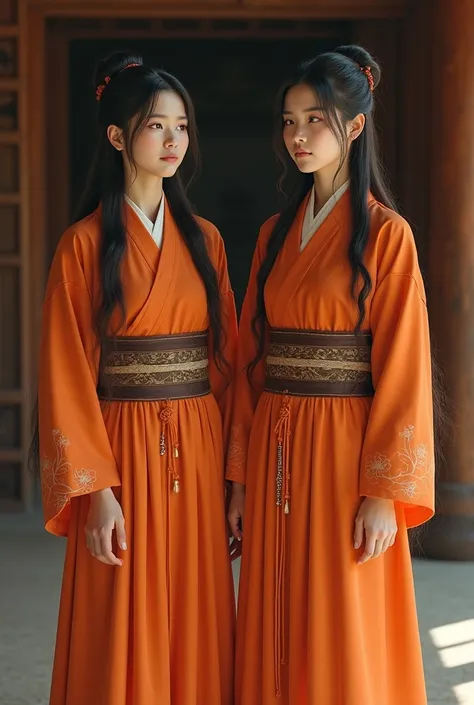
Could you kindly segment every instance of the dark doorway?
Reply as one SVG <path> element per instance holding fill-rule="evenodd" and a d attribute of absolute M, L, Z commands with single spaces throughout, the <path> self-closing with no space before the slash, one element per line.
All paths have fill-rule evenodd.
<path fill-rule="evenodd" d="M 190 195 L 198 213 L 215 223 L 225 240 L 231 278 L 239 308 L 245 291 L 250 263 L 259 227 L 278 207 L 276 184 L 280 171 L 272 152 L 272 122 L 275 97 L 280 84 L 300 61 L 347 41 L 347 35 L 341 37 L 280 39 L 177 39 L 136 40 L 81 39 L 70 43 L 70 190 L 72 207 L 76 204 L 83 187 L 95 144 L 95 101 L 91 78 L 95 64 L 101 57 L 117 49 L 130 48 L 142 55 L 147 63 L 174 73 L 183 82 L 195 102 L 203 163 L 201 177 L 191 188 Z"/>

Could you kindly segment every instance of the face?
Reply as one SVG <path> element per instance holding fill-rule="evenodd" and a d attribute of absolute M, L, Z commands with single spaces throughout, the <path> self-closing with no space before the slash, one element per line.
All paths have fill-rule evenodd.
<path fill-rule="evenodd" d="M 179 95 L 171 91 L 164 91 L 159 94 L 150 117 L 144 127 L 135 139 L 132 149 L 132 156 L 135 163 L 138 178 L 148 175 L 163 178 L 173 176 L 184 159 L 189 143 L 188 126 L 188 120 L 184 103 Z M 109 126 L 109 138 L 112 144 L 123 151 L 122 131 L 113 126 Z"/>
<path fill-rule="evenodd" d="M 289 153 L 301 172 L 308 173 L 314 173 L 324 170 L 336 172 L 340 165 L 341 157 L 341 146 L 336 136 L 331 130 L 327 121 L 327 117 L 319 107 L 319 101 L 315 92 L 307 85 L 302 84 L 294 86 L 287 91 L 283 109 L 283 140 Z M 359 135 L 363 127 L 357 132 L 353 120 L 345 126 L 348 142 Z"/>

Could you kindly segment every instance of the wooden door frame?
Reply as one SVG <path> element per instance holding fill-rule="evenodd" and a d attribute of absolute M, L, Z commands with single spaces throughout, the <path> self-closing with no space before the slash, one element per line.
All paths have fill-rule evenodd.
<path fill-rule="evenodd" d="M 37 372 L 38 347 L 40 324 L 40 305 L 45 289 L 48 198 L 55 198 L 55 206 L 63 209 L 61 219 L 68 208 L 67 200 L 58 202 L 57 193 L 44 194 L 49 180 L 47 148 L 49 144 L 46 103 L 47 71 L 56 71 L 66 96 L 68 88 L 68 67 L 64 57 L 64 43 L 56 45 L 57 63 L 48 63 L 47 42 L 47 21 L 56 18 L 75 20 L 93 18 L 136 19 L 152 19 L 158 21 L 174 18 L 194 18 L 206 20 L 298 20 L 303 23 L 309 20 L 330 21 L 346 19 L 360 22 L 377 19 L 400 19 L 406 16 L 407 9 L 415 0 L 342 0 L 336 3 L 332 0 L 205 0 L 201 2 L 194 0 L 19 0 L 18 11 L 19 63 L 20 72 L 19 93 L 21 145 L 20 166 L 22 267 L 21 350 L 23 375 L 22 392 L 22 459 L 24 467 L 22 477 L 23 507 L 32 507 L 33 483 L 26 470 L 26 451 L 33 394 L 29 390 L 34 389 Z M 64 132 L 68 127 L 67 113 L 63 111 L 54 129 L 58 145 L 67 143 Z M 68 156 L 66 151 L 59 157 L 66 174 L 68 167 Z"/>
<path fill-rule="evenodd" d="M 409 0 L 344 0 L 336 4 L 333 0 L 239 0 L 209 0 L 198 4 L 189 0 L 173 0 L 173 2 L 109 0 L 96 0 L 89 2 L 74 0 L 20 0 L 20 22 L 25 69 L 21 86 L 23 109 L 26 114 L 34 117 L 27 131 L 22 137 L 26 142 L 21 174 L 26 174 L 28 198 L 24 206 L 24 228 L 28 235 L 30 261 L 36 264 L 31 270 L 30 285 L 32 348 L 36 350 L 40 323 L 37 303 L 43 298 L 45 276 L 38 264 L 46 261 L 46 221 L 47 207 L 43 187 L 48 182 L 46 147 L 48 143 L 47 137 L 45 101 L 46 93 L 46 71 L 53 68 L 47 64 L 46 43 L 46 23 L 49 18 L 153 18 L 159 20 L 166 18 L 241 19 L 263 19 L 334 20 L 343 18 L 353 20 L 403 18 Z M 62 84 L 67 89 L 67 64 L 61 60 L 56 69 Z M 66 127 L 64 123 L 58 124 L 59 136 Z M 62 163 L 67 168 L 68 163 L 66 154 Z M 36 372 L 34 363 L 30 366 L 32 375 Z M 58 51 L 64 56 L 63 47 L 58 46 Z"/>
<path fill-rule="evenodd" d="M 318 38 L 332 36 L 339 36 L 347 29 L 346 25 L 336 21 L 324 22 L 316 28 L 305 29 L 303 22 L 292 23 L 288 31 L 280 27 L 271 27 L 267 30 L 261 30 L 258 20 L 254 19 L 244 28 L 235 28 L 231 25 L 217 33 L 209 19 L 202 23 L 198 31 L 187 28 L 166 29 L 161 19 L 153 23 L 152 29 L 122 29 L 106 24 L 100 28 L 83 27 L 72 24 L 66 27 L 52 28 L 48 27 L 45 45 L 46 79 L 45 88 L 47 105 L 45 105 L 46 125 L 46 142 L 48 149 L 46 168 L 47 199 L 46 204 L 46 229 L 49 235 L 58 236 L 66 228 L 70 218 L 70 202 L 69 183 L 63 176 L 70 173 L 69 104 L 70 77 L 69 72 L 69 48 L 71 42 L 78 39 L 123 38 L 127 40 L 161 38 L 182 40 L 187 38 L 198 39 L 236 39 L 241 37 L 266 40 L 303 37 Z M 48 88 L 48 73 L 55 70 L 54 84 Z"/>

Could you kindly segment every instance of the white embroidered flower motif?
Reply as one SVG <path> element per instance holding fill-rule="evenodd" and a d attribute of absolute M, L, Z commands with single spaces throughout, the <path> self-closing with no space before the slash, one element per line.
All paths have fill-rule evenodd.
<path fill-rule="evenodd" d="M 408 440 L 412 440 L 414 436 L 414 427 L 413 425 L 409 425 L 401 432 L 398 434 L 402 437 Z"/>
<path fill-rule="evenodd" d="M 52 435 L 56 451 L 56 458 L 51 458 L 44 455 L 41 460 L 42 485 L 45 503 L 51 505 L 59 512 L 73 496 L 90 493 L 93 489 L 96 479 L 96 471 L 84 468 L 72 471 L 71 465 L 65 456 L 65 449 L 70 445 L 70 441 L 57 429 L 53 429 Z"/>
<path fill-rule="evenodd" d="M 385 455 L 378 453 L 367 456 L 365 464 L 365 474 L 368 480 L 390 491 L 395 495 L 401 495 L 409 499 L 415 499 L 420 493 L 423 484 L 427 484 L 433 482 L 434 462 L 433 457 L 428 463 L 428 447 L 424 444 L 419 444 L 413 447 L 413 442 L 415 435 L 415 428 L 412 424 L 404 428 L 399 434 L 403 441 L 403 448 L 395 453 L 400 463 L 392 465 L 392 461 Z"/>
<path fill-rule="evenodd" d="M 426 446 L 427 445 L 421 444 L 415 448 L 415 454 L 419 465 L 424 465 L 428 455 L 428 450 Z"/>
<path fill-rule="evenodd" d="M 391 467 L 391 463 L 388 457 L 379 453 L 374 453 L 376 454 L 367 456 L 365 467 L 366 469 L 366 473 L 369 478 L 374 478 L 383 477 L 385 473 L 390 471 Z"/>
<path fill-rule="evenodd" d="M 90 492 L 94 484 L 96 479 L 96 475 L 95 471 L 83 468 L 74 472 L 74 480 L 80 489 L 81 487 L 84 492 Z"/>
<path fill-rule="evenodd" d="M 410 498 L 415 498 L 417 493 L 417 483 L 414 481 L 405 483 L 403 488 L 403 492 Z"/>
<path fill-rule="evenodd" d="M 52 433 L 56 444 L 59 447 L 64 448 L 69 446 L 69 441 L 58 429 L 54 429 Z"/>

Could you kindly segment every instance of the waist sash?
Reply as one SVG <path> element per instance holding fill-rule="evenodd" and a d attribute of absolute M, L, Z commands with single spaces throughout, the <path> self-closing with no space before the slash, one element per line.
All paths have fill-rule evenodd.
<path fill-rule="evenodd" d="M 113 339 L 106 356 L 102 378 L 98 386 L 98 398 L 119 401 L 149 401 L 172 400 L 203 396 L 209 393 L 207 331 L 194 333 L 163 336 L 135 337 L 122 337 Z"/>
<path fill-rule="evenodd" d="M 269 350 L 266 361 L 266 375 L 265 390 L 273 393 L 300 396 L 372 396 L 374 392 L 372 382 L 370 360 L 372 338 L 369 332 L 357 334 L 341 332 L 301 331 L 286 329 L 271 329 Z"/>

